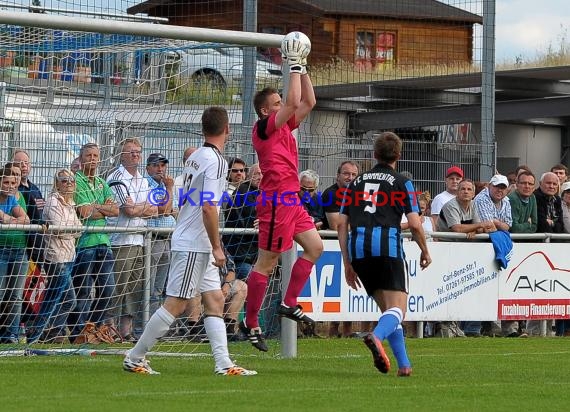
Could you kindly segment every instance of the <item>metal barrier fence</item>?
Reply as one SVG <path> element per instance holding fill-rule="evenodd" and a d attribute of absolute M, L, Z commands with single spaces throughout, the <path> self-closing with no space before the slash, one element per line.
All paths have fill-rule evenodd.
<path fill-rule="evenodd" d="M 184 119 L 163 123 L 149 119 L 162 116 L 159 110 L 146 111 L 147 120 L 113 114 L 110 109 L 103 116 L 100 109 L 81 109 L 85 120 L 77 119 L 50 121 L 43 117 L 33 120 L 7 122 L 0 133 L 3 141 L 0 145 L 0 163 L 10 161 L 14 149 L 22 148 L 29 153 L 32 169 L 30 179 L 39 186 L 43 194 L 48 193 L 53 181 L 53 175 L 57 169 L 68 168 L 73 160 L 78 156 L 80 147 L 87 142 L 96 142 L 101 148 L 100 174 L 105 175 L 117 162 L 116 146 L 125 137 L 140 136 L 143 147 L 141 170 L 142 174 L 146 158 L 151 153 L 160 152 L 169 159 L 169 174 L 176 176 L 182 173 L 182 154 L 188 146 L 200 147 L 203 143 L 198 111 Z M 445 171 L 452 165 L 460 166 L 465 171 L 465 176 L 475 181 L 482 180 L 481 171 L 485 161 L 490 156 L 494 160 L 496 152 L 495 145 L 486 145 L 481 143 L 447 144 L 431 141 L 404 140 L 402 157 L 398 164 L 398 170 L 411 172 L 416 189 L 432 193 L 432 197 L 445 190 Z M 372 168 L 375 163 L 372 157 L 372 138 L 356 142 L 348 136 L 335 134 L 324 138 L 320 135 L 302 134 L 299 139 L 299 171 L 312 168 L 320 175 L 319 191 L 335 183 L 337 168 L 344 160 L 356 161 L 362 171 Z M 251 142 L 251 128 L 238 124 L 239 116 L 234 113 L 231 119 L 232 136 L 224 151 L 227 158 L 240 157 L 249 165 L 257 161 Z M 98 117 L 97 121 L 89 120 Z"/>
<path fill-rule="evenodd" d="M 32 232 L 75 232 L 79 231 L 113 233 L 144 233 L 145 237 L 143 249 L 144 249 L 145 262 L 143 318 L 144 324 L 148 321 L 150 314 L 151 252 L 153 234 L 167 235 L 172 233 L 172 228 L 147 228 L 143 230 L 139 228 L 117 227 L 76 227 L 52 225 L 48 227 L 37 225 L 12 225 L 0 224 L 0 231 L 21 230 Z M 297 327 L 294 321 L 283 318 L 281 325 L 281 355 L 287 358 L 295 357 L 297 353 Z M 517 240 L 549 243 L 553 241 L 558 242 L 570 242 L 570 234 L 534 233 L 536 234 L 512 234 L 511 238 L 516 242 Z M 281 290 L 286 290 L 292 266 L 297 257 L 297 249 L 294 247 L 282 254 L 282 265 Z M 457 233 L 434 232 L 429 234 L 431 239 L 453 240 L 457 241 L 466 239 L 466 235 Z M 234 229 L 226 228 L 219 231 L 223 234 L 257 234 L 257 229 Z M 322 238 L 329 239 L 337 239 L 337 232 L 330 230 L 319 231 Z M 540 336 L 547 336 L 547 321 L 543 319 L 540 323 Z M 479 234 L 469 241 L 482 241 L 489 240 L 489 234 Z M 423 322 L 418 322 L 418 337 L 423 338 Z M 411 233 L 404 233 L 403 238 L 411 239 Z M 454 245 L 450 242 L 450 247 Z"/>

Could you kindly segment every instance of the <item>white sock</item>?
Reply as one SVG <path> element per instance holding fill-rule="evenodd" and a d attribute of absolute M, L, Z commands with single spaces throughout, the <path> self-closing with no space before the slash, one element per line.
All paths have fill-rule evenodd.
<path fill-rule="evenodd" d="M 222 318 L 215 316 L 206 316 L 204 319 L 204 325 L 211 347 L 213 356 L 215 361 L 215 365 L 217 369 L 223 369 L 235 366 L 229 357 L 227 341 L 226 327 Z"/>
<path fill-rule="evenodd" d="M 403 314 L 400 308 L 396 307 L 393 307 L 388 309 L 382 314 L 390 314 L 394 316 L 398 319 L 398 322 L 400 325 L 403 320 Z"/>
<path fill-rule="evenodd" d="M 135 361 L 140 360 L 145 357 L 146 353 L 155 345 L 157 341 L 167 333 L 171 325 L 175 321 L 175 317 L 171 314 L 162 306 L 152 315 L 152 316 L 148 322 L 141 336 L 133 349 L 130 350 L 129 355 L 130 358 Z"/>

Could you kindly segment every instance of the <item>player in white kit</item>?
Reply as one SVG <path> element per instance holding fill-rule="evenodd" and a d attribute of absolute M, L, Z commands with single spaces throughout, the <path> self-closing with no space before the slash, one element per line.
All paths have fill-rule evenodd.
<path fill-rule="evenodd" d="M 153 314 L 135 347 L 126 353 L 123 363 L 124 370 L 141 374 L 159 374 L 150 367 L 145 356 L 161 337 L 165 335 L 176 318 L 184 313 L 189 298 L 201 294 L 204 307 L 204 325 L 213 353 L 216 374 L 245 376 L 256 375 L 256 371 L 247 370 L 234 364 L 229 357 L 226 330 L 223 318 L 224 298 L 222 294 L 219 269 L 225 265 L 226 260 L 219 234 L 219 204 L 226 184 L 225 179 L 228 167 L 222 153 L 229 134 L 229 120 L 226 110 L 220 107 L 210 107 L 202 114 L 202 127 L 205 138 L 204 146 L 195 151 L 186 162 L 184 172 L 184 195 L 180 199 L 180 210 L 176 226 L 172 237 L 171 248 L 172 253 L 166 292 L 167 297 L 163 305 Z"/>

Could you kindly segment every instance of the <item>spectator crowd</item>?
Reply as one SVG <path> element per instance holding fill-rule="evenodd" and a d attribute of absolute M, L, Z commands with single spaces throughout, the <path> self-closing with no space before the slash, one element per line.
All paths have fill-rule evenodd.
<path fill-rule="evenodd" d="M 99 172 L 101 150 L 95 143 L 85 144 L 70 167 L 56 170 L 51 193 L 44 195 L 30 179 L 33 168 L 26 150 L 15 150 L 12 160 L 0 169 L 0 303 L 0 344 L 16 344 L 22 337 L 22 327 L 26 332 L 27 342 L 93 344 L 136 341 L 146 319 L 142 314 L 155 312 L 164 300 L 170 257 L 170 237 L 177 220 L 179 208 L 187 199 L 181 198 L 183 178 L 169 175 L 170 159 L 160 153 L 151 153 L 143 166 L 143 147 L 140 138 L 127 138 L 116 149 L 117 165 L 103 178 Z M 525 165 L 505 175 L 497 173 L 487 182 L 474 182 L 457 166 L 449 167 L 444 177 L 446 189 L 432 198 L 430 192 L 422 192 L 418 197 L 422 225 L 429 239 L 434 232 L 464 233 L 470 242 L 477 233 L 570 233 L 570 185 L 566 166 L 559 164 L 537 176 Z M 229 341 L 243 339 L 237 327 L 247 298 L 247 279 L 257 258 L 258 249 L 256 229 L 259 223 L 254 205 L 260 194 L 261 169 L 258 164 L 248 165 L 243 159 L 228 159 L 227 194 L 233 200 L 222 205 L 220 227 L 237 229 L 237 233 L 225 233 L 222 238 L 227 259 L 226 267 L 220 270 L 220 284 L 226 301 L 224 317 Z M 339 165 L 334 183 L 320 192 L 321 179 L 316 171 L 308 169 L 299 173 L 299 200 L 307 210 L 317 230 L 336 230 L 339 220 L 339 202 L 344 190 L 360 173 L 359 164 L 348 159 Z M 478 322 L 467 320 L 463 322 L 436 322 L 426 326 L 426 334 L 442 337 L 483 336 L 526 336 L 540 332 L 536 321 Z M 198 295 L 170 330 L 166 338 L 201 340 L 201 303 Z M 279 285 L 269 283 L 274 293 L 268 293 L 261 318 L 267 335 L 276 334 L 275 315 Z M 359 331 L 351 322 L 331 322 L 326 333 L 330 337 L 350 336 L 370 329 L 369 322 L 361 322 Z M 150 301 L 145 301 L 145 233 L 152 228 L 150 258 Z M 570 334 L 568 322 L 560 320 L 551 325 L 552 333 L 561 336 Z M 27 231 L 9 225 L 43 225 L 44 231 Z M 308 329 L 300 329 L 300 335 L 313 336 L 320 332 L 313 326 Z M 196 148 L 187 148 L 181 157 L 183 165 Z M 124 232 L 104 229 L 117 226 L 140 230 Z M 50 231 L 50 226 L 75 228 Z M 408 325 L 408 334 L 417 334 L 412 325 Z M 407 230 L 405 217 L 400 229 Z M 272 281 L 280 279 L 277 272 Z"/>

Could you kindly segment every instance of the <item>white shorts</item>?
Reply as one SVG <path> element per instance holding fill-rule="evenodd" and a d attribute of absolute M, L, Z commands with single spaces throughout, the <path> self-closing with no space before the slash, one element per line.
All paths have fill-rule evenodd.
<path fill-rule="evenodd" d="M 196 252 L 171 251 L 171 262 L 169 268 L 166 295 L 168 296 L 187 299 L 208 291 L 221 289 L 220 274 L 218 268 L 213 265 L 214 259 L 212 253 Z"/>

